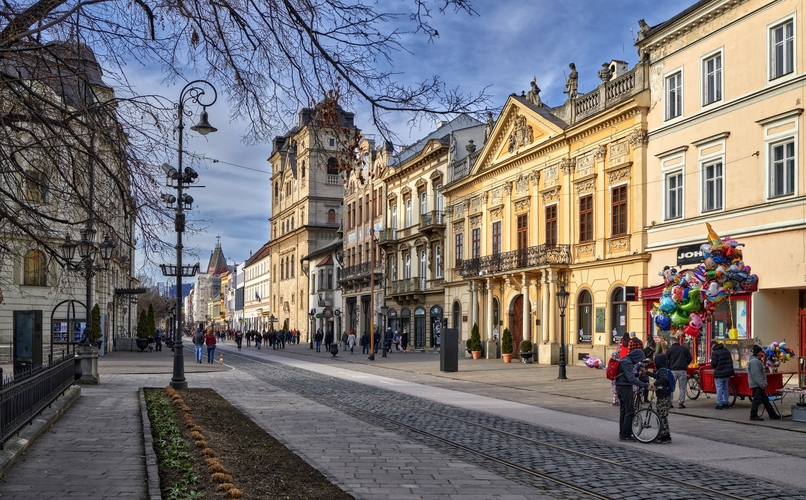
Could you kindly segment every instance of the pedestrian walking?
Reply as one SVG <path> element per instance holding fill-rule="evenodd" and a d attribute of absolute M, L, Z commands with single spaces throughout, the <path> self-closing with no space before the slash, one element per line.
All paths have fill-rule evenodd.
<path fill-rule="evenodd" d="M 731 353 L 720 343 L 716 341 L 712 341 L 711 346 L 711 366 L 715 369 L 713 374 L 716 387 L 717 404 L 715 409 L 720 410 L 729 409 L 729 395 L 728 391 L 729 383 L 729 379 L 735 374 L 733 364 Z"/>
<path fill-rule="evenodd" d="M 208 363 L 213 363 L 215 356 L 216 343 L 217 343 L 216 337 L 209 329 L 205 337 L 205 342 L 207 350 Z"/>
<path fill-rule="evenodd" d="M 748 375 L 748 384 L 752 392 L 752 401 L 750 413 L 750 421 L 763 421 L 764 419 L 758 416 L 758 407 L 763 404 L 766 411 L 771 419 L 780 419 L 781 417 L 772 406 L 766 393 L 767 379 L 763 361 L 761 359 L 763 349 L 757 345 L 753 345 L 753 354 L 747 363 L 746 367 Z"/>
<path fill-rule="evenodd" d="M 654 384 L 657 400 L 655 408 L 661 422 L 660 429 L 656 442 L 663 444 L 671 443 L 671 439 L 668 418 L 669 412 L 672 405 L 672 394 L 669 390 L 669 374 L 671 373 L 668 369 L 668 358 L 666 354 L 657 354 L 654 358 L 655 370 L 651 375 L 655 380 Z"/>
<path fill-rule="evenodd" d="M 408 335 L 407 328 L 403 328 L 403 331 L 401 335 L 400 342 L 401 348 L 404 354 L 407 352 L 407 347 L 409 339 Z"/>
<path fill-rule="evenodd" d="M 368 332 L 365 332 L 362 336 L 361 338 L 362 354 L 369 354 L 370 348 L 370 336 Z"/>
<path fill-rule="evenodd" d="M 342 350 L 345 351 L 347 350 L 347 340 L 350 335 L 354 335 L 354 330 L 350 330 L 349 334 L 347 332 L 343 332 L 341 340 Z"/>
<path fill-rule="evenodd" d="M 322 352 L 320 351 L 322 340 L 323 342 L 324 335 L 321 329 L 317 329 L 317 330 L 314 337 L 315 345 L 316 352 Z"/>
<path fill-rule="evenodd" d="M 687 373 L 686 369 L 692 361 L 692 355 L 688 348 L 681 345 L 679 337 L 673 336 L 670 339 L 670 345 L 666 354 L 668 358 L 669 366 L 676 381 L 676 388 L 678 392 L 677 399 L 678 409 L 686 409 L 685 403 L 687 379 Z"/>
<path fill-rule="evenodd" d="M 255 336 L 254 341 L 255 341 L 255 345 L 259 351 L 261 349 L 262 335 L 260 332 L 255 332 Z"/>
<path fill-rule="evenodd" d="M 193 336 L 193 342 L 195 349 L 196 359 L 197 363 L 202 364 L 203 351 L 205 343 L 205 339 L 203 331 L 199 328 Z"/>
<path fill-rule="evenodd" d="M 241 350 L 242 347 L 243 333 L 239 330 L 235 332 L 235 339 L 237 346 L 238 350 Z"/>
<path fill-rule="evenodd" d="M 330 348 L 334 341 L 334 336 L 332 331 L 328 330 L 326 334 L 325 335 L 324 339 L 326 350 L 326 352 L 330 352 Z"/>
<path fill-rule="evenodd" d="M 630 352 L 628 349 L 629 337 L 626 331 L 623 334 L 622 338 L 619 342 L 619 349 L 617 359 L 621 359 L 627 356 Z M 611 388 L 613 396 L 613 406 L 619 406 L 620 402 L 617 391 L 615 379 L 611 381 Z M 618 333 L 614 328 L 614 334 Z"/>
<path fill-rule="evenodd" d="M 246 334 L 246 339 L 247 347 L 250 347 L 251 345 L 251 341 L 254 334 L 253 334 L 252 330 L 248 330 Z"/>
<path fill-rule="evenodd" d="M 161 352 L 162 348 L 162 339 L 161 334 L 160 332 L 156 332 L 154 337 L 155 339 L 155 351 L 157 352 Z"/>
<path fill-rule="evenodd" d="M 354 355 L 354 346 L 356 342 L 356 337 L 353 331 L 352 330 L 347 339 L 347 344 L 352 355 L 353 353 Z"/>
<path fill-rule="evenodd" d="M 632 422 L 635 412 L 633 386 L 651 388 L 649 384 L 638 379 L 635 372 L 636 366 L 643 362 L 645 358 L 642 349 L 636 349 L 620 359 L 619 364 L 619 371 L 615 379 L 619 402 L 619 440 L 630 441 L 634 440 L 632 433 Z"/>

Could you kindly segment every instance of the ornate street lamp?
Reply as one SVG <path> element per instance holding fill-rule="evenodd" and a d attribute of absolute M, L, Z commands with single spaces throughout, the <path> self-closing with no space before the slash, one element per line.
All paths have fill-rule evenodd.
<path fill-rule="evenodd" d="M 556 293 L 557 300 L 560 313 L 560 342 L 559 365 L 559 369 L 558 380 L 566 380 L 566 359 L 565 336 L 565 312 L 568 302 L 569 292 L 565 290 L 566 284 L 564 277 L 559 283 L 559 289 Z"/>
<path fill-rule="evenodd" d="M 92 279 L 98 272 L 108 270 L 108 265 L 113 253 L 115 246 L 107 234 L 98 246 L 94 242 L 96 231 L 88 224 L 81 232 L 81 239 L 78 244 L 73 241 L 68 233 L 60 247 L 60 252 L 64 262 L 64 267 L 72 271 L 78 272 L 86 280 L 86 325 L 83 337 L 79 345 L 86 346 L 92 346 L 91 312 L 92 290 Z M 102 265 L 96 263 L 96 256 L 99 252 L 103 263 Z M 79 252 L 79 260 L 74 262 L 76 248 Z"/>
<path fill-rule="evenodd" d="M 160 265 L 164 275 L 176 277 L 176 290 L 182 290 L 182 277 L 193 277 L 199 269 L 198 263 L 194 266 L 182 266 L 182 234 L 185 229 L 185 220 L 184 209 L 192 206 L 194 199 L 182 190 L 198 179 L 198 173 L 190 167 L 183 167 L 183 144 L 184 116 L 191 116 L 191 111 L 185 112 L 185 103 L 195 103 L 203 107 L 199 123 L 189 128 L 203 136 L 218 130 L 209 124 L 206 108 L 217 101 L 217 92 L 214 86 L 205 80 L 196 80 L 187 84 L 182 90 L 177 104 L 178 132 L 178 164 L 176 169 L 164 163 L 162 168 L 166 175 L 166 186 L 176 188 L 176 196 L 164 193 L 161 198 L 169 209 L 175 204 L 175 230 L 177 235 L 176 254 L 176 266 Z M 174 356 L 173 375 L 170 385 L 177 390 L 187 389 L 187 382 L 184 375 L 184 365 L 182 335 L 182 295 L 179 291 L 176 295 L 176 326 L 174 336 Z M 207 99 L 205 89 L 211 90 L 212 94 Z"/>

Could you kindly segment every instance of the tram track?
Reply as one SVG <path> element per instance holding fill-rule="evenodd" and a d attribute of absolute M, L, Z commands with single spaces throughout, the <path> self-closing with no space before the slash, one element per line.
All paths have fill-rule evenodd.
<path fill-rule="evenodd" d="M 504 476 L 517 478 L 521 483 L 545 490 L 548 485 L 558 485 L 565 489 L 565 497 L 574 498 L 581 494 L 587 497 L 601 499 L 623 498 L 635 495 L 635 491 L 662 492 L 664 498 L 714 498 L 749 499 L 740 492 L 758 490 L 748 487 L 748 478 L 736 476 L 735 484 L 725 484 L 725 472 L 716 470 L 697 471 L 701 466 L 693 464 L 680 464 L 667 458 L 645 452 L 658 460 L 653 462 L 663 473 L 642 467 L 635 460 L 635 453 L 645 453 L 632 447 L 622 447 L 603 442 L 593 443 L 599 451 L 616 459 L 579 450 L 579 445 L 591 445 L 578 436 L 542 429 L 517 420 L 508 420 L 476 410 L 466 410 L 412 396 L 396 393 L 394 397 L 381 390 L 372 393 L 370 403 L 364 394 L 355 397 L 355 383 L 322 375 L 315 372 L 237 353 L 229 353 L 244 363 L 243 368 L 253 372 L 264 380 L 271 380 L 284 390 L 289 390 L 365 421 L 382 424 L 398 433 L 405 432 L 431 446 L 438 443 L 451 449 L 450 453 Z M 806 492 L 769 491 L 770 498 L 806 498 Z M 541 433 L 555 436 L 576 446 L 564 445 L 534 436 Z M 435 421 L 450 422 L 454 432 L 443 427 L 432 431 Z M 625 472 L 625 467 L 640 468 L 639 480 Z M 520 456 L 513 459 L 507 457 L 513 449 L 519 450 Z M 694 480 L 682 480 L 674 476 L 693 476 Z M 488 452 L 481 449 L 485 442 L 492 449 Z M 505 430 L 501 426 L 514 427 L 517 431 Z M 553 472 L 549 473 L 539 471 L 541 466 Z M 620 459 L 632 455 L 631 462 Z M 474 419 L 466 418 L 461 414 L 470 414 Z M 579 469 L 586 470 L 587 474 L 578 474 Z M 719 484 L 719 489 L 709 485 Z"/>

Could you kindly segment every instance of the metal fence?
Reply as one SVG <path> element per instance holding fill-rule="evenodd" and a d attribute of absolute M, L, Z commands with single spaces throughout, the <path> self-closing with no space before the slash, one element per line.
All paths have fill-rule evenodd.
<path fill-rule="evenodd" d="M 19 432 L 23 426 L 32 422 L 44 409 L 48 407 L 75 382 L 75 365 L 74 356 L 68 356 L 53 362 L 48 366 L 41 366 L 5 379 L 0 374 L 0 432 L 0 450 L 2 450 L 6 441 L 14 434 Z"/>

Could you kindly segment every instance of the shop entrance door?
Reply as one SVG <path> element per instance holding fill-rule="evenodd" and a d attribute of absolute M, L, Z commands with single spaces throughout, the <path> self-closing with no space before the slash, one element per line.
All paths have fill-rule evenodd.
<path fill-rule="evenodd" d="M 806 357 L 806 311 L 802 310 L 800 314 L 800 357 Z"/>

